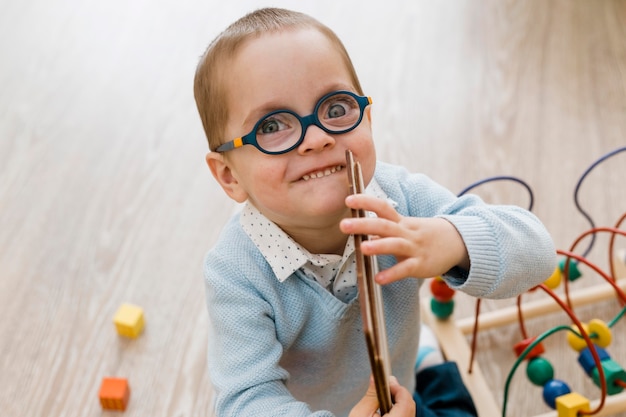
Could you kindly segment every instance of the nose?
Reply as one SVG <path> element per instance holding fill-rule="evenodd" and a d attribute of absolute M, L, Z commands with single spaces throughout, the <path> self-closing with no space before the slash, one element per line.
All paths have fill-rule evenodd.
<path fill-rule="evenodd" d="M 333 136 L 314 124 L 312 124 L 308 126 L 307 125 L 302 142 L 298 147 L 298 153 L 303 155 L 309 153 L 318 152 L 322 150 L 331 148 L 335 145 L 335 140 Z"/>

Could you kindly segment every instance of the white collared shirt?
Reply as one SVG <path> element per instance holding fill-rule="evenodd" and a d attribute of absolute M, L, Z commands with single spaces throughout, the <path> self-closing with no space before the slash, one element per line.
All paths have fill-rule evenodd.
<path fill-rule="evenodd" d="M 353 299 L 357 293 L 356 259 L 353 236 L 349 236 L 342 255 L 330 254 L 315 254 L 311 253 L 295 241 L 277 225 L 266 217 L 248 201 L 243 208 L 240 219 L 241 226 L 257 247 L 271 267 L 278 280 L 282 282 L 299 269 L 308 277 L 316 281 L 323 287 L 330 291 L 338 298 L 346 303 Z M 388 198 L 377 182 L 373 178 L 364 192 L 386 200 Z"/>

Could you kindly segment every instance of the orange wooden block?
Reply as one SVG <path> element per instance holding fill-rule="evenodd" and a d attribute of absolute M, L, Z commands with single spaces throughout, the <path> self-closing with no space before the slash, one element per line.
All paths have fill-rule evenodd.
<path fill-rule="evenodd" d="M 107 377 L 103 378 L 99 393 L 100 402 L 103 409 L 124 411 L 126 409 L 130 395 L 130 390 L 127 379 L 121 378 Z"/>

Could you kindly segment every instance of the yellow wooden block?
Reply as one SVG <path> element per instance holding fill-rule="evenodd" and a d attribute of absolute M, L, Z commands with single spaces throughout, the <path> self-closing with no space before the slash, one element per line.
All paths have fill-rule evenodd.
<path fill-rule="evenodd" d="M 119 334 L 126 337 L 135 338 L 142 332 L 144 325 L 144 317 L 142 308 L 131 304 L 122 304 L 117 311 L 114 317 L 114 323 Z"/>
<path fill-rule="evenodd" d="M 575 392 L 573 392 L 557 397 L 555 401 L 557 413 L 558 417 L 577 417 L 579 411 L 590 411 L 590 401 L 583 396 Z"/>

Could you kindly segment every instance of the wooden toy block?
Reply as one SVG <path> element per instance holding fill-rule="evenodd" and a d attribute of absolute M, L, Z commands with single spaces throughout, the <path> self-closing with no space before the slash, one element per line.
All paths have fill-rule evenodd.
<path fill-rule="evenodd" d="M 556 399 L 556 409 L 559 417 L 577 417 L 579 411 L 590 411 L 590 401 L 583 396 L 575 392 L 573 392 L 568 394 L 561 396 Z"/>
<path fill-rule="evenodd" d="M 117 330 L 120 335 L 131 338 L 135 338 L 142 332 L 144 325 L 144 319 L 143 310 L 137 306 L 129 304 L 122 304 L 117 311 L 113 320 Z"/>
<path fill-rule="evenodd" d="M 124 411 L 126 409 L 130 395 L 130 390 L 127 379 L 121 378 L 107 377 L 103 378 L 99 393 L 100 402 L 103 409 Z"/>

